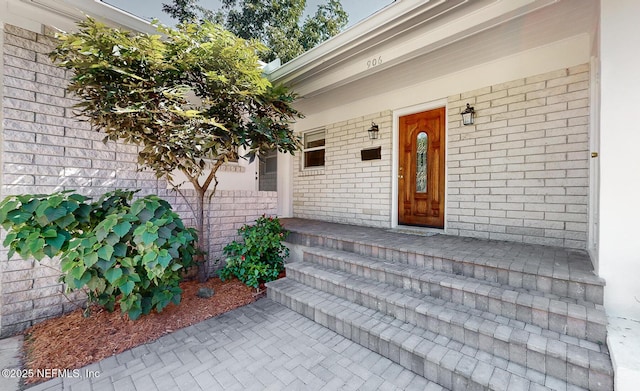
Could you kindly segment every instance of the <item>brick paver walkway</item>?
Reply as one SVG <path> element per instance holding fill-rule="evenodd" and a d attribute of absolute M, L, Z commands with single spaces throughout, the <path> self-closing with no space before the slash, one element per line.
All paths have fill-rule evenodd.
<path fill-rule="evenodd" d="M 393 362 L 268 299 L 262 299 L 254 303 L 165 336 L 152 343 L 135 348 L 82 369 L 81 374 L 96 370 L 100 377 L 90 379 L 58 378 L 33 387 L 28 390 L 85 390 L 90 391 L 115 390 L 119 391 L 134 390 L 329 390 L 443 390 L 440 386 L 430 382 Z"/>

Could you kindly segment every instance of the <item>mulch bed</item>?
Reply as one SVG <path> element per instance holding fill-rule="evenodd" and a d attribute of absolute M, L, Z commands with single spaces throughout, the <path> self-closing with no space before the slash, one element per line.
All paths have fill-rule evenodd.
<path fill-rule="evenodd" d="M 255 301 L 260 295 L 256 295 L 256 290 L 246 286 L 236 279 L 223 282 L 217 278 L 213 278 L 201 285 L 195 281 L 184 282 L 180 285 L 183 290 L 182 300 L 179 306 L 171 304 L 160 313 L 153 312 L 133 322 L 121 314 L 119 308 L 110 313 L 98 307 L 91 308 L 91 315 L 87 318 L 83 317 L 83 310 L 79 309 L 58 318 L 47 320 L 32 327 L 25 332 L 25 369 L 77 369 L 145 343 L 150 342 L 164 335 Z M 215 293 L 211 298 L 200 298 L 196 296 L 198 289 L 204 286 L 214 289 Z M 27 383 L 41 382 L 48 379 L 34 377 L 26 379 Z"/>

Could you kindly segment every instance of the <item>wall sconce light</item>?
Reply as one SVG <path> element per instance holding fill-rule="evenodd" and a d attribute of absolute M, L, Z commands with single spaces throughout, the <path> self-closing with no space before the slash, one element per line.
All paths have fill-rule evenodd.
<path fill-rule="evenodd" d="M 468 102 L 466 105 L 466 109 L 462 112 L 461 111 L 462 121 L 463 125 L 473 125 L 474 121 L 475 112 L 474 107 L 471 107 Z"/>
<path fill-rule="evenodd" d="M 374 140 L 374 139 L 378 139 L 379 129 L 378 125 L 373 122 L 372 121 L 372 126 L 368 129 L 369 139 Z"/>

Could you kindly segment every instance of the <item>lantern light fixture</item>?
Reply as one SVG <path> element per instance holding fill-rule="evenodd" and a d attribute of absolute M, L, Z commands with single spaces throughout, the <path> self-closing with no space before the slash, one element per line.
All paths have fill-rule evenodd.
<path fill-rule="evenodd" d="M 369 139 L 373 140 L 378 139 L 379 130 L 379 126 L 373 122 L 370 128 L 368 130 Z"/>
<path fill-rule="evenodd" d="M 474 107 L 471 107 L 468 102 L 466 105 L 466 109 L 462 112 L 461 111 L 462 121 L 463 125 L 467 126 L 468 125 L 472 125 L 474 124 L 474 120 L 475 112 Z"/>

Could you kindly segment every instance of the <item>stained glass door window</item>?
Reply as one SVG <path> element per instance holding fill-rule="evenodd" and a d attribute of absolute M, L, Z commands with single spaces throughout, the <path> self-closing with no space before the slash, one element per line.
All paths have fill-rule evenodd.
<path fill-rule="evenodd" d="M 427 161 L 428 139 L 427 133 L 423 132 L 420 132 L 417 137 L 417 141 L 416 162 L 416 193 L 427 193 Z"/>

